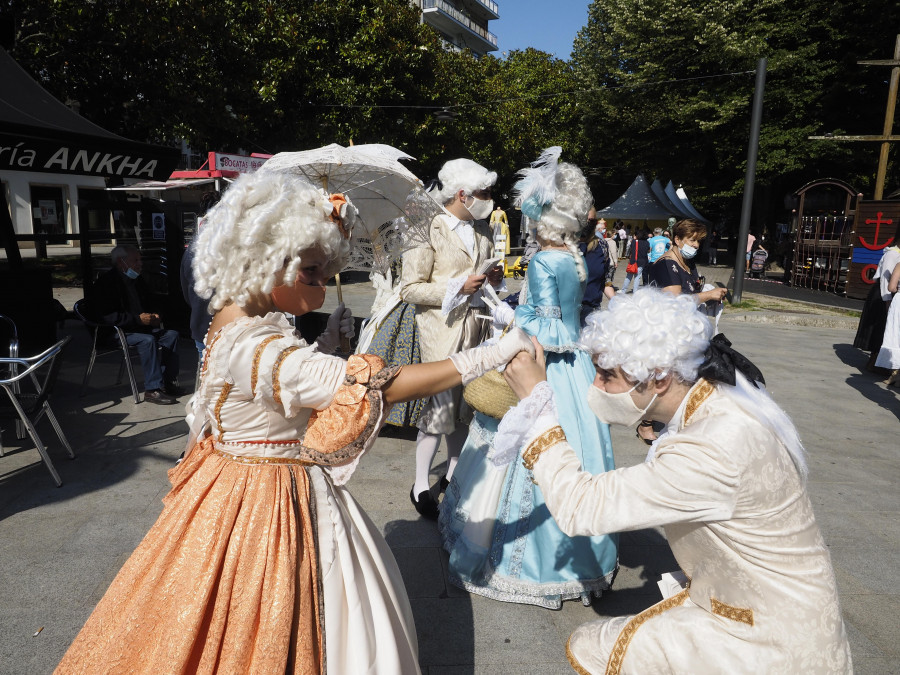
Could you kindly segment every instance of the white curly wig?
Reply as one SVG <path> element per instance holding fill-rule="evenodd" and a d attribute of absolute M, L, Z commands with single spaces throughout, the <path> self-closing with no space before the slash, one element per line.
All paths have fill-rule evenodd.
<path fill-rule="evenodd" d="M 618 295 L 611 299 L 608 309 L 594 312 L 588 316 L 580 338 L 581 346 L 590 352 L 598 367 L 609 370 L 619 367 L 632 382 L 641 383 L 663 378 L 670 373 L 677 379 L 688 384 L 695 383 L 712 336 L 712 329 L 708 318 L 699 312 L 691 296 L 681 295 L 677 296 L 652 288 L 638 291 L 629 296 Z M 795 425 L 764 388 L 749 381 L 740 371 L 735 371 L 735 386 L 716 382 L 719 392 L 731 400 L 748 416 L 757 420 L 772 432 L 786 448 L 802 479 L 806 479 L 808 472 L 806 454 Z"/>
<path fill-rule="evenodd" d="M 285 268 L 283 283 L 292 285 L 300 268 L 304 251 L 316 247 L 323 252 L 328 263 L 325 272 L 330 277 L 343 268 L 349 256 L 351 243 L 345 238 L 330 217 L 333 207 L 326 193 L 304 178 L 287 172 L 274 171 L 241 175 L 227 190 L 219 203 L 208 212 L 196 244 L 193 268 L 197 295 L 210 299 L 209 309 L 213 312 L 232 302 L 244 307 L 255 295 L 271 293 L 278 272 Z M 351 232 L 357 211 L 348 203 L 344 220 L 344 227 Z"/>
<path fill-rule="evenodd" d="M 450 204 L 459 190 L 463 190 L 468 194 L 494 186 L 497 179 L 497 174 L 469 159 L 461 158 L 448 161 L 443 165 L 438 174 L 438 180 L 441 186 L 435 185 L 429 189 L 428 194 L 437 202 L 442 205 Z"/>
<path fill-rule="evenodd" d="M 703 362 L 712 334 L 712 330 L 709 320 L 699 312 L 693 299 L 686 295 L 677 296 L 655 289 L 645 289 L 630 295 L 618 295 L 610 300 L 608 310 L 594 312 L 588 316 L 580 338 L 581 345 L 592 354 L 597 366 L 610 371 L 618 367 L 634 382 L 646 382 L 652 379 L 661 379 L 671 373 L 680 381 L 693 384 L 697 379 L 697 370 Z"/>
<path fill-rule="evenodd" d="M 532 166 L 519 172 L 521 179 L 514 187 L 515 203 L 526 215 L 537 223 L 537 235 L 544 241 L 556 244 L 564 244 L 572 253 L 575 258 L 579 279 L 583 281 L 588 277 L 583 259 L 578 249 L 578 239 L 587 222 L 589 212 L 593 204 L 593 198 L 587 181 L 580 169 L 572 164 L 558 161 L 562 151 L 558 145 L 545 150 Z"/>

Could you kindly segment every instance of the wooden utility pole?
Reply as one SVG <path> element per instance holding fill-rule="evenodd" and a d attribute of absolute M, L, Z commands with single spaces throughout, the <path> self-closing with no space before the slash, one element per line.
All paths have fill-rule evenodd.
<path fill-rule="evenodd" d="M 894 52 L 892 60 L 870 60 L 858 61 L 859 65 L 893 66 L 890 79 L 888 100 L 883 131 L 882 135 L 850 135 L 838 136 L 834 135 L 818 136 L 810 136 L 809 139 L 820 140 L 868 141 L 881 141 L 881 146 L 874 193 L 873 200 L 882 200 L 889 152 L 891 142 L 900 141 L 900 135 L 892 135 L 895 109 L 900 78 L 900 35 L 897 35 Z"/>

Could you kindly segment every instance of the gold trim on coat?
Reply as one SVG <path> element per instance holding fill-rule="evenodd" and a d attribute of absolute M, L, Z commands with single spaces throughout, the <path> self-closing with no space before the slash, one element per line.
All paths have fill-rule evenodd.
<path fill-rule="evenodd" d="M 682 605 L 689 596 L 689 590 L 685 589 L 679 593 L 643 611 L 630 619 L 618 636 L 612 650 L 606 671 L 606 675 L 618 675 L 621 671 L 622 664 L 628 647 L 636 632 L 644 623 L 668 610 Z"/>
<path fill-rule="evenodd" d="M 561 426 L 557 425 L 544 432 L 529 444 L 522 456 L 522 462 L 526 469 L 533 470 L 535 463 L 541 454 L 552 447 L 567 440 L 564 432 Z"/>
<path fill-rule="evenodd" d="M 688 400 L 685 407 L 682 423 L 682 427 L 686 426 L 700 407 L 712 394 L 715 390 L 715 386 L 707 380 L 701 378 L 690 391 Z"/>
<path fill-rule="evenodd" d="M 753 626 L 754 622 L 752 609 L 736 607 L 719 601 L 714 598 L 710 598 L 711 612 L 716 615 Z"/>

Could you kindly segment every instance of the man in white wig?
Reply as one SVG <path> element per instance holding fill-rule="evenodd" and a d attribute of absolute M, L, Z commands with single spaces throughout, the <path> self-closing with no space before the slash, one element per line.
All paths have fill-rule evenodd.
<path fill-rule="evenodd" d="M 439 361 L 461 350 L 473 347 L 481 341 L 485 326 L 474 317 L 482 311 L 481 290 L 486 280 L 495 285 L 502 283 L 502 268 L 494 268 L 487 275 L 480 273 L 485 262 L 491 258 L 493 250 L 492 232 L 486 220 L 494 209 L 490 191 L 498 175 L 468 159 L 455 159 L 445 163 L 428 192 L 444 209 L 433 221 L 430 233 L 430 245 L 414 248 L 404 254 L 400 286 L 402 300 L 416 306 L 416 324 L 423 362 Z M 438 516 L 436 488 L 447 486 L 467 434 L 467 428 L 458 426 L 471 420 L 471 412 L 461 399 L 461 386 L 432 397 L 419 419 L 416 458 L 416 478 L 410 494 L 411 501 L 421 515 L 435 520 Z M 447 473 L 434 488 L 429 487 L 429 472 L 443 434 L 446 438 L 448 457 Z"/>
<path fill-rule="evenodd" d="M 673 552 L 687 579 L 687 587 L 637 615 L 598 620 L 579 626 L 567 641 L 567 656 L 579 673 L 850 673 L 852 664 L 829 554 L 815 520 L 806 485 L 807 467 L 801 442 L 793 423 L 764 390 L 762 374 L 720 335 L 711 339 L 710 325 L 691 299 L 650 289 L 612 299 L 608 310 L 590 314 L 580 340 L 593 357 L 598 375 L 585 395 L 596 416 L 605 422 L 632 426 L 642 417 L 668 424 L 644 464 L 596 475 L 584 473 L 558 422 L 552 392 L 543 380 L 543 355 L 514 359 L 504 374 L 522 400 L 506 418 L 535 420 L 527 429 L 500 428 L 494 445 L 522 449 L 520 461 L 531 470 L 558 525 L 569 535 L 593 535 L 663 526 Z"/>

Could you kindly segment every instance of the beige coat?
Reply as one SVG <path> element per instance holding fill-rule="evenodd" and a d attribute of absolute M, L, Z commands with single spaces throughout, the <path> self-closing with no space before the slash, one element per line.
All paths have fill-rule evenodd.
<path fill-rule="evenodd" d="M 476 312 L 465 303 L 444 316 L 441 308 L 447 289 L 448 280 L 459 276 L 475 274 L 480 266 L 493 255 L 492 231 L 484 220 L 474 222 L 476 253 L 474 260 L 461 238 L 450 227 L 448 217 L 440 214 L 432 221 L 431 245 L 408 250 L 403 256 L 403 266 L 400 283 L 400 293 L 403 301 L 415 305 L 418 336 L 422 362 L 439 361 L 460 350 L 475 346 L 482 331 L 482 322 L 474 319 Z"/>
<path fill-rule="evenodd" d="M 564 532 L 574 537 L 663 526 L 674 556 L 691 581 L 688 589 L 636 615 L 593 621 L 579 627 L 568 640 L 568 658 L 577 672 L 610 675 L 621 673 L 757 673 L 798 675 L 853 672 L 829 554 L 817 525 L 807 491 L 785 448 L 769 430 L 703 380 L 695 385 L 658 446 L 653 461 L 595 476 L 581 471 L 578 458 L 566 442 L 559 442 L 538 457 L 533 471 L 549 509 Z"/>

